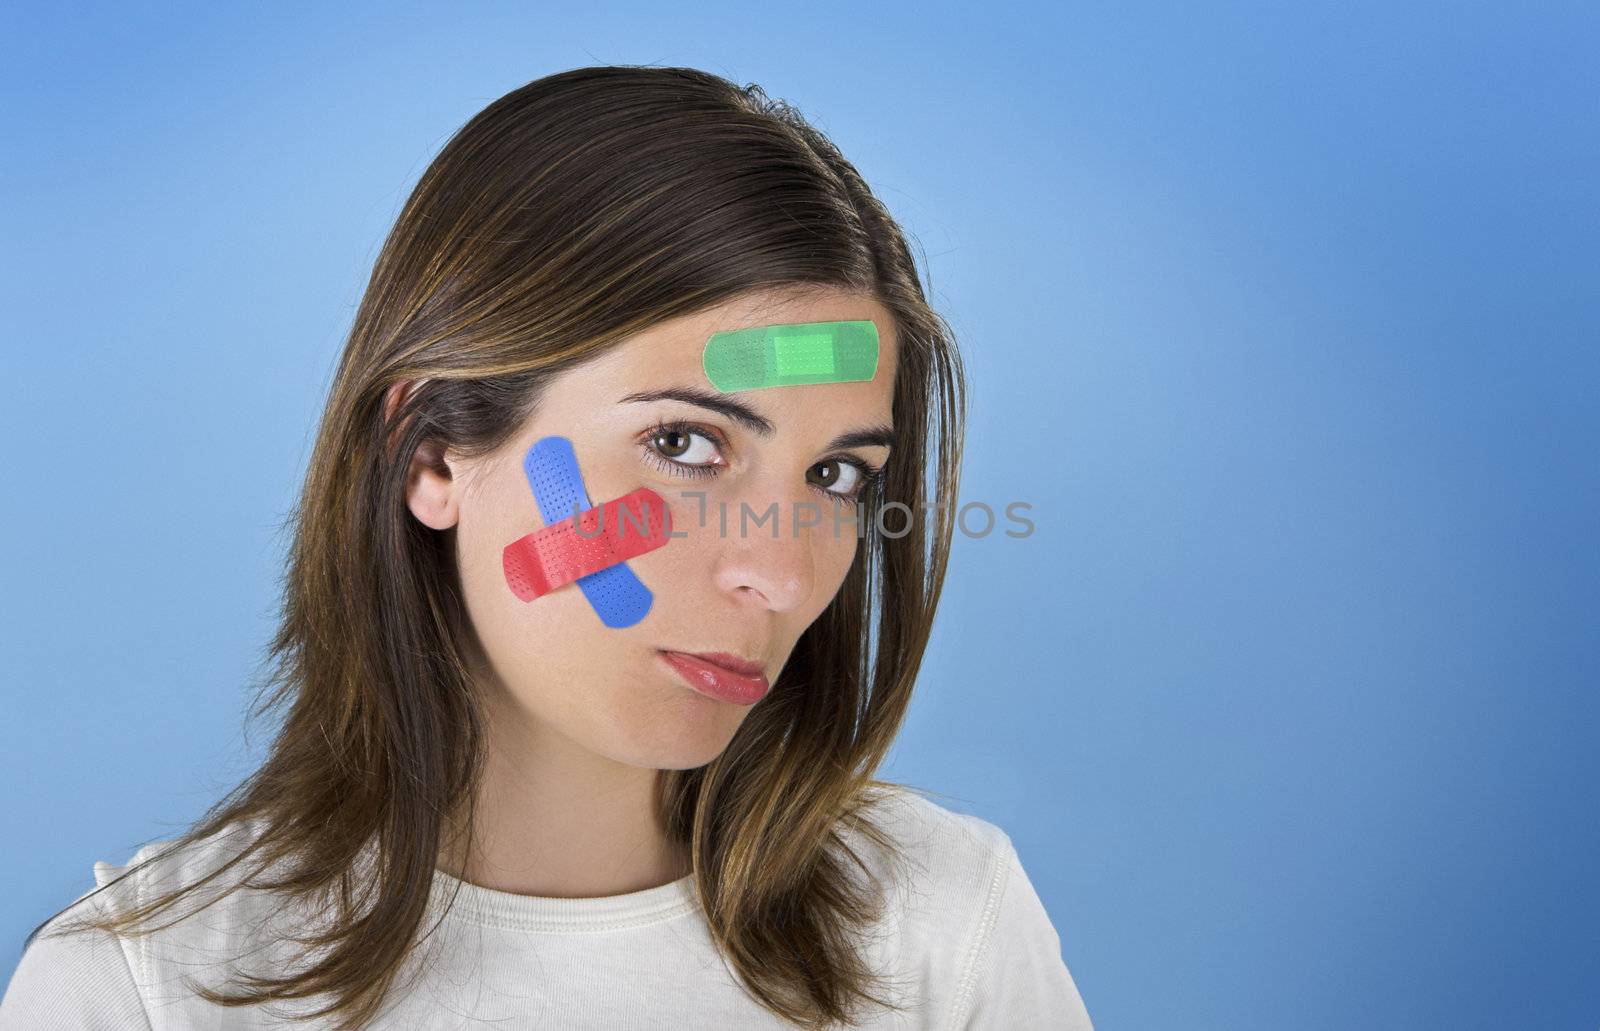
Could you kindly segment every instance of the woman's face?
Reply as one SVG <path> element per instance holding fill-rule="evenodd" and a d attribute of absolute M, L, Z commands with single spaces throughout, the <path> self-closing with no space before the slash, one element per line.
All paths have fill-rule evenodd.
<path fill-rule="evenodd" d="M 854 559 L 858 543 L 851 497 L 890 455 L 887 444 L 833 445 L 843 434 L 873 434 L 890 429 L 898 342 L 890 313 L 876 299 L 844 291 L 764 292 L 653 327 L 580 367 L 553 377 L 534 417 L 499 451 L 470 462 L 446 453 L 450 477 L 425 470 L 413 479 L 409 502 L 418 519 L 441 530 L 453 525 L 465 603 L 482 649 L 491 704 L 538 734 L 555 734 L 617 762 L 657 769 L 698 767 L 720 754 L 751 707 L 697 691 L 666 653 L 720 652 L 757 661 L 769 683 L 775 682 L 799 637 L 833 599 Z M 505 545 L 543 526 L 522 462 L 531 444 L 552 434 L 570 439 L 590 504 L 596 506 L 646 485 L 666 499 L 676 537 L 626 563 L 654 598 L 644 619 L 626 628 L 606 627 L 576 583 L 524 602 L 508 588 L 501 561 Z M 880 358 L 873 380 L 720 392 L 707 380 L 700 357 L 710 335 L 756 326 L 871 319 L 879 330 Z M 666 391 L 691 393 L 748 410 L 745 419 L 674 397 L 652 397 Z"/>

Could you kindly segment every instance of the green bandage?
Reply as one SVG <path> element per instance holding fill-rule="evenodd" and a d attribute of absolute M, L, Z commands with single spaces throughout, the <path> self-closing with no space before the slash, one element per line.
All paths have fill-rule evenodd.
<path fill-rule="evenodd" d="M 872 380 L 878 364 L 878 330 L 871 320 L 764 326 L 712 334 L 703 351 L 703 368 L 710 382 L 721 392 L 732 392 L 769 387 Z"/>

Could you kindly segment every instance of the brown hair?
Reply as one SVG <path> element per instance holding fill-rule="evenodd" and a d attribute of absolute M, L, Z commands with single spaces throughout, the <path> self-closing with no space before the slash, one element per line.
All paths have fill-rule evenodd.
<path fill-rule="evenodd" d="M 723 753 L 700 769 L 660 771 L 660 815 L 672 840 L 687 846 L 712 937 L 755 1000 L 801 1027 L 848 1023 L 879 982 L 854 946 L 882 899 L 847 876 L 857 857 L 837 831 L 845 820 L 894 853 L 894 842 L 865 815 L 877 771 L 902 723 L 932 625 L 951 539 L 951 509 L 922 499 L 956 497 L 966 388 L 950 328 L 928 305 L 903 233 L 851 164 L 789 105 L 697 69 L 606 65 L 565 71 L 530 83 L 493 102 L 458 130 L 423 174 L 381 250 L 339 363 L 292 525 L 281 621 L 262 664 L 268 671 L 248 718 L 282 716 L 267 760 L 168 848 L 169 853 L 247 819 L 261 831 L 220 869 L 129 909 L 77 925 L 134 937 L 160 929 L 138 926 L 247 858 L 254 876 L 283 861 L 284 876 L 245 884 L 332 907 L 316 962 L 280 977 L 245 976 L 241 993 L 194 989 L 225 1007 L 330 994 L 339 1029 L 359 1028 L 375 1015 L 418 937 L 442 845 L 464 806 L 468 852 L 480 759 L 481 719 L 469 673 L 472 637 L 454 564 L 453 539 L 412 519 L 404 498 L 408 464 L 424 439 L 469 457 L 495 450 L 529 418 L 549 377 L 652 325 L 761 289 L 819 286 L 871 293 L 893 313 L 899 346 L 893 454 L 885 481 L 857 513 L 870 526 L 888 497 L 912 510 L 883 520 L 898 536 L 868 531 L 838 595 L 800 639 L 768 696 L 750 712 Z M 391 416 L 384 402 L 391 386 L 417 381 Z M 371 880 L 359 875 L 357 859 L 370 845 L 379 861 Z"/>

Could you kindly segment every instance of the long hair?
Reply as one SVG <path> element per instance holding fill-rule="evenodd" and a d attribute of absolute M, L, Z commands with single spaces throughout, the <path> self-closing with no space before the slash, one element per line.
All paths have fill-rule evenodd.
<path fill-rule="evenodd" d="M 927 303 L 904 235 L 854 167 L 790 105 L 701 70 L 608 65 L 564 71 L 517 88 L 472 117 L 443 147 L 409 197 L 376 260 L 333 380 L 302 490 L 284 525 L 293 529 L 280 614 L 249 719 L 272 715 L 275 734 L 266 760 L 168 848 L 80 899 L 80 903 L 167 854 L 246 821 L 257 831 L 224 865 L 202 878 L 75 925 L 132 937 L 154 932 L 148 921 L 234 867 L 249 868 L 243 885 L 322 905 L 334 918 L 311 938 L 316 960 L 279 977 L 248 975 L 231 990 L 194 989 L 216 1005 L 239 1006 L 325 995 L 342 1031 L 370 1022 L 420 937 L 442 843 L 465 826 L 468 854 L 484 730 L 471 665 L 472 638 L 453 555 L 453 534 L 424 527 L 404 502 L 408 465 L 424 439 L 471 457 L 495 450 L 536 410 L 545 381 L 654 324 L 762 289 L 828 287 L 870 293 L 892 313 L 899 343 L 893 454 L 884 483 L 864 501 L 857 517 L 894 527 L 894 534 L 867 532 L 838 594 L 801 637 L 768 696 L 748 714 L 722 755 L 698 769 L 658 771 L 660 816 L 672 841 L 688 847 L 695 887 L 715 944 L 758 1004 L 803 1028 L 853 1023 L 860 1003 L 891 1005 L 858 948 L 860 932 L 880 914 L 882 896 L 851 877 L 850 863 L 866 868 L 838 831 L 845 822 L 897 855 L 894 841 L 867 815 L 878 769 L 902 725 L 931 628 L 952 536 L 951 500 L 957 496 L 966 388 L 951 329 Z M 420 382 L 393 411 L 384 403 L 391 386 Z"/>

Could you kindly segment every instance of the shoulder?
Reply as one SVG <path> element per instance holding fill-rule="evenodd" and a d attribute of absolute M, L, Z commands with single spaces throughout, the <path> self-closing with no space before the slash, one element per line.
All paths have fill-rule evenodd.
<path fill-rule="evenodd" d="M 0 1007 L 0 1031 L 29 1028 L 151 1027 L 139 983 L 148 979 L 145 941 L 85 924 L 127 911 L 150 896 L 145 886 L 152 881 L 175 879 L 181 861 L 167 860 L 162 871 L 140 866 L 174 842 L 153 842 L 140 848 L 122 866 L 102 860 L 93 863 L 94 887 L 80 895 L 29 935 Z"/>
<path fill-rule="evenodd" d="M 123 914 L 180 889 L 187 889 L 180 902 L 156 915 L 153 924 L 170 926 L 140 939 L 138 973 L 164 952 L 225 945 L 239 937 L 239 929 L 272 911 L 274 900 L 244 883 L 256 871 L 250 850 L 262 828 L 254 821 L 239 821 L 198 840 L 171 839 L 155 841 L 141 847 L 124 864 L 96 861 L 93 869 L 103 906 Z M 203 919 L 194 918 L 203 911 Z"/>
<path fill-rule="evenodd" d="M 220 896 L 223 889 L 233 887 L 242 881 L 246 872 L 240 860 L 260 833 L 260 825 L 253 821 L 239 821 L 216 833 L 190 842 L 177 839 L 153 841 L 139 848 L 124 864 L 101 861 L 94 862 L 95 880 L 108 904 L 120 908 L 144 903 L 167 892 L 211 877 L 209 897 Z"/>
<path fill-rule="evenodd" d="M 864 850 L 870 871 L 883 885 L 897 968 L 912 979 L 908 998 L 931 1027 L 1042 1026 L 1089 1029 L 1091 1025 L 1075 984 L 1062 958 L 1060 937 L 1036 892 L 1008 833 L 990 821 L 947 808 L 907 787 L 888 785 L 876 789 L 866 814 L 895 841 L 898 858 L 871 846 Z"/>
<path fill-rule="evenodd" d="M 141 847 L 122 864 L 96 860 L 92 867 L 96 886 L 37 930 L 28 940 L 0 1011 L 0 1031 L 29 1027 L 150 1027 L 146 1014 L 166 1002 L 162 992 L 182 992 L 189 975 L 215 986 L 230 971 L 229 961 L 255 949 L 274 936 L 265 923 L 280 907 L 263 892 L 239 885 L 254 868 L 248 860 L 227 866 L 244 853 L 259 829 L 255 824 L 237 823 L 218 833 L 186 844 L 179 839 L 155 841 Z M 214 873 L 210 882 L 192 890 L 173 906 L 148 918 L 151 933 L 128 937 L 79 925 L 85 918 L 123 915 L 171 891 L 195 885 Z"/>
<path fill-rule="evenodd" d="M 997 888 L 996 881 L 1004 875 L 1014 850 L 1010 837 L 998 826 L 981 818 L 949 809 L 903 785 L 880 785 L 873 788 L 862 814 L 892 839 L 897 853 L 891 856 L 873 848 L 870 865 L 873 874 L 907 888 L 914 897 L 932 905 L 917 910 L 944 914 Z M 848 836 L 859 841 L 861 836 L 858 828 Z"/>
<path fill-rule="evenodd" d="M 30 1031 L 37 1028 L 109 1028 L 147 1029 L 151 1026 L 133 975 L 133 945 L 103 930 L 68 926 L 79 919 L 100 917 L 104 912 L 101 901 L 86 892 L 30 935 L 0 1003 L 0 1031 Z"/>

